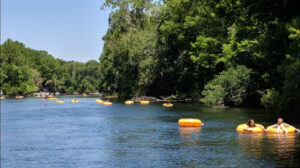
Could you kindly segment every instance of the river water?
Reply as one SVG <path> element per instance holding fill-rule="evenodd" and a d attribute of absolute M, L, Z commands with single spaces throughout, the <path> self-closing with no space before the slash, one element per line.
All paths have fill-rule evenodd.
<path fill-rule="evenodd" d="M 93 168 L 105 167 L 188 167 L 300 167 L 300 141 L 299 134 L 279 135 L 253 134 L 239 134 L 234 130 L 238 124 L 244 123 L 250 118 L 254 118 L 256 122 L 266 126 L 274 123 L 274 117 L 265 111 L 257 109 L 243 109 L 239 108 L 219 109 L 213 109 L 197 103 L 185 104 L 175 103 L 173 108 L 163 108 L 160 103 L 152 103 L 148 105 L 125 105 L 121 102 L 113 102 L 113 106 L 105 106 L 95 103 L 95 98 L 79 98 L 80 103 L 70 103 L 71 97 L 65 97 L 66 104 L 59 104 L 49 101 L 43 102 L 40 98 L 8 99 L 1 101 L 1 167 L 28 167 L 33 168 L 62 167 L 66 168 L 83 167 Z M 177 123 L 178 119 L 184 117 L 201 119 L 205 125 L 201 128 L 180 128 Z"/>

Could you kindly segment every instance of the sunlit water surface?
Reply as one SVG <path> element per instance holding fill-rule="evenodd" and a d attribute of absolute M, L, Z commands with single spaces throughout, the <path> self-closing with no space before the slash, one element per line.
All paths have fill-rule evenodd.
<path fill-rule="evenodd" d="M 43 102 L 40 98 L 8 99 L 1 101 L 1 167 L 28 167 L 32 168 L 61 167 L 86 167 L 90 168 L 97 167 L 217 167 L 300 167 L 300 149 L 299 134 L 281 135 L 249 134 L 239 134 L 234 130 L 238 124 L 244 123 L 250 118 L 254 118 L 257 122 L 266 126 L 272 124 L 273 117 L 263 110 L 234 108 L 226 109 L 214 109 L 198 104 L 174 104 L 174 108 L 164 108 L 158 103 L 152 103 L 148 105 L 125 105 L 121 102 L 114 102 L 112 106 L 105 106 L 95 103 L 95 98 L 79 98 L 80 103 L 70 103 L 71 97 L 65 97 L 66 104 L 59 104 L 49 101 Z M 183 117 L 192 117 L 199 118 L 206 124 L 201 128 L 180 128 L 177 123 L 178 119 Z"/>

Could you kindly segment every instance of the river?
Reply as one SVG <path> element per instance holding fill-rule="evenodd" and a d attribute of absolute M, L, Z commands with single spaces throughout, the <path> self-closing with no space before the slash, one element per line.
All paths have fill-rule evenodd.
<path fill-rule="evenodd" d="M 43 102 L 40 98 L 8 99 L 1 101 L 1 167 L 44 168 L 51 167 L 78 168 L 86 167 L 90 168 L 107 167 L 204 167 L 300 167 L 300 141 L 299 134 L 279 135 L 255 134 L 239 134 L 234 130 L 238 124 L 244 123 L 250 118 L 254 118 L 256 122 L 266 126 L 274 123 L 274 116 L 264 110 L 235 108 L 223 109 L 215 109 L 196 103 L 175 103 L 173 108 L 163 108 L 160 103 L 150 103 L 150 105 L 141 105 L 137 103 L 133 105 L 125 105 L 121 102 L 115 102 L 110 106 L 104 106 L 95 102 L 95 98 L 87 98 L 79 97 L 79 103 L 70 103 L 71 97 L 64 97 L 66 104 L 57 104 L 53 101 Z M 178 119 L 184 117 L 202 119 L 204 124 L 203 128 L 180 128 L 177 123 Z"/>

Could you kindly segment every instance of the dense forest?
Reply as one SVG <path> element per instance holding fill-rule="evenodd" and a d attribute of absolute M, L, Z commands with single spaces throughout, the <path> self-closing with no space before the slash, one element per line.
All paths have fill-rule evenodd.
<path fill-rule="evenodd" d="M 100 60 L 100 90 L 105 93 L 112 93 L 117 92 L 120 97 L 130 97 L 136 95 L 171 96 L 175 98 L 186 97 L 195 98 L 207 104 L 222 104 L 234 106 L 243 105 L 262 105 L 281 114 L 290 113 L 300 113 L 300 11 L 297 7 L 296 0 L 266 0 L 262 1 L 232 0 L 167 0 L 163 1 L 141 0 L 107 0 L 103 7 L 112 9 L 109 19 L 109 28 L 103 39 L 105 43 Z"/>
<path fill-rule="evenodd" d="M 53 93 L 58 92 L 71 94 L 76 92 L 81 93 L 85 92 L 88 93 L 96 91 L 99 84 L 99 77 L 100 73 L 99 62 L 95 61 L 88 61 L 86 64 L 73 61 L 69 61 L 69 62 L 58 59 L 56 59 L 45 51 L 39 51 L 28 48 L 27 49 L 23 43 L 9 39 L 1 45 L 0 70 L 0 90 L 7 95 L 27 95 L 37 91 L 48 91 Z"/>
<path fill-rule="evenodd" d="M 21 43 L 9 39 L 1 45 L 1 77 L 0 82 L 2 91 L 6 94 L 27 94 L 37 90 L 46 89 L 52 92 L 91 92 L 97 90 L 105 94 L 117 94 L 119 98 L 127 98 L 144 95 L 159 97 L 167 97 L 175 99 L 190 98 L 209 104 L 220 104 L 232 106 L 257 106 L 261 105 L 282 115 L 293 113 L 299 115 L 300 104 L 300 11 L 295 0 L 266 0 L 262 1 L 232 0 L 167 0 L 163 1 L 141 0 L 106 0 L 102 8 L 111 10 L 109 18 L 109 27 L 103 39 L 105 43 L 99 63 L 95 61 L 90 61 L 85 64 L 77 62 L 67 62 L 59 59 L 55 59 L 44 51 L 38 51 L 27 48 Z"/>

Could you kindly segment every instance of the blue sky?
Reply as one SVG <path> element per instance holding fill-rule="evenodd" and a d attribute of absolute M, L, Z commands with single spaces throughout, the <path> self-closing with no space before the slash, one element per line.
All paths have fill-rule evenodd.
<path fill-rule="evenodd" d="M 102 38 L 106 32 L 108 27 L 108 23 L 109 9 L 101 10 L 100 8 L 105 0 L 1 0 L 1 41 L 2 43 L 8 38 L 22 42 L 28 47 L 39 50 L 45 50 L 55 57 L 67 60 L 72 60 L 84 62 L 91 60 L 98 60 L 102 51 L 103 43 Z"/>

